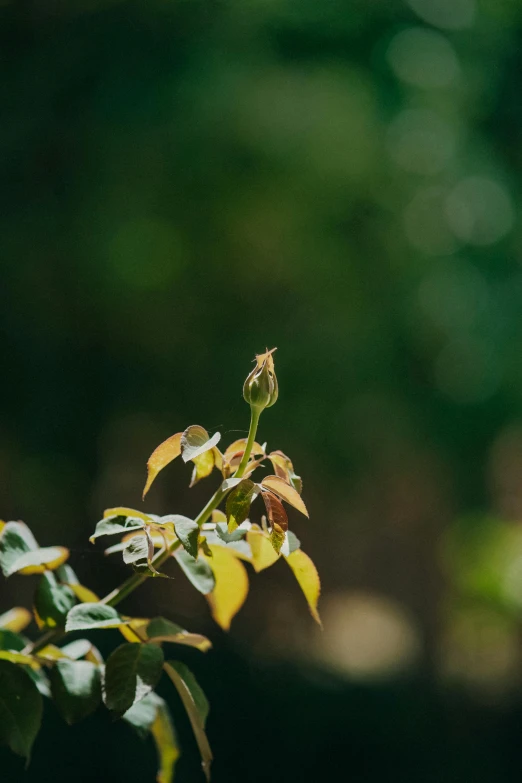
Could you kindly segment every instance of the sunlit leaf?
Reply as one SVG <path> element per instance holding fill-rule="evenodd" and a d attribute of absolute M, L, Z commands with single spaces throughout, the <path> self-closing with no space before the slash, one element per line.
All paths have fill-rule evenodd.
<path fill-rule="evenodd" d="M 247 534 L 247 542 L 250 546 L 252 557 L 251 563 L 257 573 L 273 565 L 279 558 L 270 541 L 268 534 L 259 530 L 250 530 Z"/>
<path fill-rule="evenodd" d="M 43 707 L 42 697 L 29 673 L 21 667 L 7 661 L 0 661 L 0 744 L 7 744 L 12 751 L 24 757 L 29 758 L 32 746 L 40 727 Z"/>
<path fill-rule="evenodd" d="M 216 583 L 213 591 L 207 597 L 213 618 L 222 629 L 229 630 L 232 619 L 241 608 L 247 597 L 249 586 L 248 577 L 245 567 L 233 552 L 222 546 L 211 546 L 212 558 L 209 562 L 214 573 Z"/>
<path fill-rule="evenodd" d="M 311 614 L 317 623 L 321 626 L 321 621 L 317 610 L 317 606 L 320 594 L 320 579 L 317 571 L 311 559 L 301 550 L 299 549 L 294 551 L 285 558 L 288 564 L 292 570 L 304 594 L 309 606 Z"/>
<path fill-rule="evenodd" d="M 235 441 L 227 447 L 224 453 L 224 457 L 229 461 L 232 456 L 239 454 L 242 456 L 245 450 L 248 438 L 242 438 Z M 264 449 L 258 442 L 254 442 L 251 452 L 252 456 L 260 455 L 264 455 Z"/>
<path fill-rule="evenodd" d="M 89 661 L 77 660 L 73 661 L 64 659 L 57 662 L 50 672 L 51 689 L 52 697 L 61 715 L 69 725 L 73 724 L 86 717 L 95 711 L 101 700 L 101 690 L 100 671 L 98 667 Z"/>
<path fill-rule="evenodd" d="M 166 440 L 157 447 L 151 455 L 147 464 L 147 479 L 142 496 L 144 499 L 152 484 L 159 472 L 181 454 L 181 438 L 183 433 L 177 433 Z"/>
<path fill-rule="evenodd" d="M 128 619 L 128 624 L 119 628 L 120 632 L 128 642 L 135 643 L 147 641 L 146 627 L 149 622 L 149 618 L 125 618 Z"/>
<path fill-rule="evenodd" d="M 201 754 L 203 770 L 207 779 L 210 780 L 210 768 L 212 760 L 212 752 L 205 731 L 205 724 L 208 713 L 208 703 L 204 694 L 192 673 L 185 664 L 177 661 L 169 661 L 165 663 L 164 668 L 177 690 L 187 713 Z"/>
<path fill-rule="evenodd" d="M 126 533 L 145 528 L 144 521 L 136 517 L 128 517 L 120 515 L 121 516 L 105 517 L 97 523 L 95 531 L 89 540 L 92 544 L 98 537 Z"/>
<path fill-rule="evenodd" d="M 205 595 L 211 592 L 216 584 L 212 570 L 206 560 L 201 557 L 195 560 L 183 549 L 179 549 L 172 555 L 176 560 L 193 586 L 200 592 Z"/>
<path fill-rule="evenodd" d="M 134 703 L 139 701 L 155 687 L 161 676 L 163 663 L 163 652 L 157 644 L 124 644 L 117 648 L 106 661 L 104 683 L 104 701 L 109 710 L 117 716 L 123 715 Z"/>
<path fill-rule="evenodd" d="M 10 662 L 21 665 L 28 665 L 34 668 L 38 668 L 38 663 L 31 656 L 15 651 L 0 650 L 0 660 L 10 661 Z"/>
<path fill-rule="evenodd" d="M 181 453 L 183 461 L 187 462 L 196 458 L 215 447 L 220 440 L 221 436 L 219 432 L 210 437 L 207 431 L 202 427 L 198 425 L 192 425 L 184 431 L 181 437 Z"/>
<path fill-rule="evenodd" d="M 0 615 L 0 629 L 4 629 L 16 632 L 23 630 L 32 620 L 32 615 L 28 610 L 22 607 L 15 607 Z"/>
<path fill-rule="evenodd" d="M 216 524 L 217 523 L 222 522 L 226 524 L 227 523 L 227 519 L 226 515 L 223 511 L 216 509 L 212 512 L 211 520 L 212 518 L 212 523 Z"/>
<path fill-rule="evenodd" d="M 80 631 L 99 628 L 118 628 L 123 625 L 127 625 L 129 621 L 120 616 L 118 612 L 112 607 L 101 603 L 85 603 L 77 605 L 70 610 L 68 614 L 65 629 L 67 633 L 74 631 Z"/>
<path fill-rule="evenodd" d="M 276 523 L 274 523 L 270 532 L 270 541 L 276 553 L 280 553 L 283 544 L 285 540 L 285 533 L 283 529 Z"/>
<path fill-rule="evenodd" d="M 284 539 L 284 533 L 288 527 L 288 518 L 285 510 L 279 498 L 271 492 L 267 491 L 263 491 L 261 494 L 266 507 L 269 524 L 280 531 L 282 531 L 281 545 Z"/>
<path fill-rule="evenodd" d="M 238 486 L 243 480 L 243 478 L 237 478 L 231 477 L 223 481 L 221 485 L 221 489 L 223 492 L 227 492 L 231 489 Z"/>
<path fill-rule="evenodd" d="M 277 476 L 266 476 L 261 483 L 262 487 L 265 487 L 275 493 L 281 498 L 293 506 L 307 517 L 309 516 L 305 505 L 297 490 L 290 486 L 281 478 Z"/>
<path fill-rule="evenodd" d="M 157 777 L 157 783 L 172 783 L 175 764 L 180 754 L 178 743 L 173 724 L 166 704 L 162 699 L 162 703 L 158 707 L 156 717 L 151 728 L 151 732 L 155 742 L 157 750 L 159 766 Z"/>
<path fill-rule="evenodd" d="M 158 707 L 164 702 L 155 692 L 151 692 L 138 702 L 137 702 L 123 714 L 122 718 L 132 726 L 137 732 L 140 737 L 144 738 L 151 728 L 156 718 Z"/>
<path fill-rule="evenodd" d="M 10 569 L 14 562 L 27 552 L 38 550 L 38 545 L 31 531 L 25 523 L 21 522 L 7 522 L 0 532 L 0 567 L 3 573 L 7 576 Z"/>
<path fill-rule="evenodd" d="M 79 639 L 62 646 L 61 651 L 65 656 L 74 660 L 78 660 L 88 656 L 92 653 L 94 645 L 87 639 Z M 99 652 L 96 656 L 98 660 Z"/>
<path fill-rule="evenodd" d="M 38 658 L 40 660 L 52 663 L 62 659 L 67 659 L 68 657 L 61 648 L 51 644 L 47 645 L 36 653 L 35 654 Z"/>
<path fill-rule="evenodd" d="M 60 584 L 53 572 L 48 571 L 42 575 L 35 593 L 34 602 L 35 616 L 40 628 L 63 628 L 68 613 L 74 606 L 76 602 L 75 596 L 72 590 L 66 585 Z"/>
<path fill-rule="evenodd" d="M 199 527 L 197 523 L 187 517 L 180 515 L 174 515 L 172 518 L 175 532 L 185 549 L 195 560 L 198 556 Z"/>
<path fill-rule="evenodd" d="M 200 455 L 194 458 L 193 457 L 194 467 L 190 487 L 193 487 L 197 482 L 211 474 L 215 466 L 215 450 L 212 449 Z"/>
<path fill-rule="evenodd" d="M 104 519 L 116 517 L 122 517 L 141 520 L 147 524 L 155 519 L 154 515 L 148 515 L 141 511 L 127 507 L 117 507 L 113 508 L 105 509 L 103 516 Z"/>
<path fill-rule="evenodd" d="M 278 477 L 282 478 L 285 482 L 294 487 L 300 495 L 302 492 L 302 481 L 301 477 L 296 475 L 294 469 L 292 462 L 289 457 L 279 450 L 269 454 L 268 457 L 272 463 L 275 473 Z"/>
<path fill-rule="evenodd" d="M 57 568 L 67 560 L 69 556 L 69 551 L 66 547 L 57 546 L 55 547 L 48 547 L 26 552 L 13 561 L 5 573 L 6 577 L 16 573 L 27 575 L 41 573 L 48 570 L 53 570 Z"/>
<path fill-rule="evenodd" d="M 151 620 L 148 624 L 146 630 L 146 634 L 149 641 L 160 642 L 169 642 L 193 647 L 203 652 L 211 648 L 211 642 L 203 635 L 188 632 L 178 625 L 162 617 L 158 617 Z"/>
<path fill-rule="evenodd" d="M 123 551 L 123 559 L 126 564 L 131 566 L 136 570 L 154 576 L 167 578 L 166 575 L 157 571 L 152 564 L 152 559 L 154 555 L 154 544 L 147 528 L 145 528 L 142 533 L 131 537 L 125 544 Z"/>
<path fill-rule="evenodd" d="M 219 522 L 216 526 L 215 531 L 218 537 L 226 544 L 243 540 L 245 537 L 247 532 L 247 528 L 243 527 L 239 527 L 235 529 L 230 533 L 228 532 L 227 525 Z"/>

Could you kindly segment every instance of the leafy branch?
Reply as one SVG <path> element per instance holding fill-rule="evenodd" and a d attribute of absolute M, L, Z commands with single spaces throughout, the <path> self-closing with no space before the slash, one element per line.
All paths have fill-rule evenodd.
<path fill-rule="evenodd" d="M 121 585 L 102 599 L 81 583 L 68 563 L 69 550 L 60 546 L 40 547 L 24 522 L 0 522 L 0 567 L 4 576 L 40 574 L 31 612 L 19 606 L 0 616 L 0 741 L 28 759 L 42 719 L 42 697 L 50 697 L 67 723 L 74 723 L 95 711 L 102 701 L 115 717 L 121 717 L 142 736 L 151 732 L 158 750 L 158 783 L 171 782 L 179 752 L 175 730 L 166 704 L 154 691 L 164 670 L 172 682 L 187 713 L 201 754 L 203 771 L 209 780 L 212 755 L 205 728 L 209 705 L 192 672 L 181 662 L 165 658 L 163 645 L 188 645 L 205 653 L 212 643 L 200 634 L 188 632 L 168 618 L 133 618 L 120 613 L 115 608 L 148 578 L 167 577 L 160 569 L 172 558 L 197 590 L 206 596 L 214 620 L 226 631 L 245 601 L 249 585 L 245 561 L 258 573 L 283 558 L 293 571 L 315 620 L 320 623 L 317 606 L 321 586 L 315 567 L 288 526 L 285 502 L 308 517 L 302 497 L 302 481 L 296 474 L 291 460 L 281 451 L 270 452 L 255 440 L 261 413 L 277 401 L 278 389 L 272 350 L 256 357 L 256 365 L 245 381 L 243 392 L 252 412 L 248 437 L 236 440 L 221 453 L 219 432 L 212 436 L 198 424 L 172 436 L 157 447 L 148 460 L 144 499 L 160 471 L 178 457 L 193 464 L 191 487 L 217 469 L 223 478 L 219 487 L 194 520 L 179 514 L 160 516 L 124 507 L 107 509 L 90 539 L 92 543 L 108 535 L 120 539 L 106 550 L 106 554 L 121 553 L 123 560 L 134 571 Z M 125 641 L 104 661 L 99 651 L 87 638 L 63 639 L 71 634 L 95 629 L 118 629 Z M 252 503 L 261 496 L 266 512 L 258 525 L 249 519 Z M 42 634 L 32 643 L 21 633 L 34 618 Z M 269 461 L 274 473 L 255 482 L 252 475 Z M 217 509 L 226 499 L 225 512 Z"/>

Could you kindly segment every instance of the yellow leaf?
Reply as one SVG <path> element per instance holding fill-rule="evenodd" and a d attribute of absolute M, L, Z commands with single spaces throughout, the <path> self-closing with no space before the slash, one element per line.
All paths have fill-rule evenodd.
<path fill-rule="evenodd" d="M 54 570 L 64 563 L 69 558 L 69 551 L 66 547 L 57 546 L 55 547 L 48 547 L 26 552 L 14 561 L 9 568 L 7 575 L 18 573 L 22 575 L 29 575 L 38 573 L 42 573 L 47 570 Z"/>
<path fill-rule="evenodd" d="M 14 651 L 0 650 L 0 660 L 6 660 L 13 663 L 18 664 L 28 665 L 34 669 L 39 669 L 39 664 L 32 657 L 19 652 Z"/>
<path fill-rule="evenodd" d="M 32 620 L 32 615 L 28 610 L 22 607 L 14 607 L 0 616 L 0 628 L 16 632 L 22 631 Z"/>
<path fill-rule="evenodd" d="M 0 532 L 4 526 L 5 526 L 6 522 L 2 520 L 0 520 Z"/>
<path fill-rule="evenodd" d="M 212 516 L 211 518 L 213 523 L 215 523 L 222 522 L 226 524 L 227 523 L 227 519 L 226 515 L 223 511 L 219 510 L 215 510 L 212 512 Z"/>
<path fill-rule="evenodd" d="M 294 488 L 290 486 L 281 478 L 277 476 L 267 476 L 262 480 L 261 485 L 271 490 L 284 500 L 289 503 L 306 516 L 308 517 L 309 515 L 305 505 L 300 495 Z"/>
<path fill-rule="evenodd" d="M 258 530 L 251 530 L 247 532 L 246 540 L 250 547 L 252 554 L 252 565 L 257 573 L 273 565 L 279 558 L 279 556 L 274 549 L 268 535 L 262 531 Z"/>
<path fill-rule="evenodd" d="M 293 572 L 304 594 L 309 606 L 312 616 L 317 623 L 321 626 L 321 621 L 317 609 L 317 605 L 320 594 L 320 578 L 313 562 L 302 550 L 298 549 L 287 556 L 286 560 Z"/>
<path fill-rule="evenodd" d="M 103 519 L 115 516 L 123 516 L 127 517 L 138 518 L 145 522 L 150 522 L 152 517 L 138 510 L 126 507 L 115 507 L 104 510 Z"/>
<path fill-rule="evenodd" d="M 248 576 L 244 566 L 231 551 L 224 547 L 217 545 L 210 545 L 212 556 L 208 561 L 214 573 L 216 584 L 212 592 L 206 596 L 213 618 L 223 630 L 229 630 L 232 619 L 241 608 L 247 597 L 249 587 Z"/>
<path fill-rule="evenodd" d="M 229 460 L 240 452 L 242 456 L 246 447 L 247 442 L 247 438 L 242 438 L 235 441 L 228 447 L 224 453 L 225 460 L 231 461 Z M 264 455 L 264 450 L 260 444 L 256 442 L 254 442 L 251 453 L 253 456 L 258 455 Z"/>
<path fill-rule="evenodd" d="M 215 465 L 215 456 L 213 450 L 209 450 L 194 458 L 194 468 L 190 485 L 191 488 L 200 480 L 210 475 Z"/>
<path fill-rule="evenodd" d="M 100 599 L 94 592 L 80 584 L 66 583 L 70 588 L 78 599 L 83 603 L 97 603 Z"/>
<path fill-rule="evenodd" d="M 144 498 L 156 477 L 161 470 L 173 460 L 181 454 L 181 437 L 183 433 L 177 433 L 166 440 L 157 447 L 151 455 L 148 461 L 147 466 L 148 474 L 142 497 Z"/>
<path fill-rule="evenodd" d="M 55 645 L 48 645 L 36 653 L 38 658 L 49 662 L 53 662 L 62 659 L 67 659 L 70 657 L 68 655 Z"/>
<path fill-rule="evenodd" d="M 129 625 L 120 626 L 119 629 L 122 634 L 127 641 L 132 643 L 143 642 L 147 637 L 145 629 L 150 621 L 148 618 L 132 618 L 128 624 Z"/>
<path fill-rule="evenodd" d="M 158 707 L 155 719 L 151 727 L 151 731 L 156 745 L 159 763 L 159 768 L 156 779 L 158 783 L 172 783 L 175 764 L 180 754 L 173 726 L 166 706 L 163 702 Z"/>

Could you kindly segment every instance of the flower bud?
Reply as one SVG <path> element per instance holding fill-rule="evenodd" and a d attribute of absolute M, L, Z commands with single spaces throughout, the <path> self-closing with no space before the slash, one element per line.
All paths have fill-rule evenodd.
<path fill-rule="evenodd" d="M 245 400 L 249 403 L 251 407 L 261 411 L 265 408 L 269 407 L 276 402 L 278 395 L 278 384 L 274 369 L 274 365 L 272 354 L 274 349 L 263 354 L 256 356 L 256 366 L 247 378 L 244 384 L 243 395 Z"/>

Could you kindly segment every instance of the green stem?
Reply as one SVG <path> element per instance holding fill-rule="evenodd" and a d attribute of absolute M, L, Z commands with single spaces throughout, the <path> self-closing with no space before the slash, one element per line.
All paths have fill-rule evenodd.
<path fill-rule="evenodd" d="M 251 406 L 251 416 L 250 427 L 246 447 L 240 464 L 234 475 L 234 478 L 241 478 L 244 474 L 246 468 L 251 454 L 257 432 L 258 424 L 262 410 Z"/>
<path fill-rule="evenodd" d="M 134 573 L 121 585 L 103 598 L 100 602 L 114 607 L 127 597 L 139 586 L 150 577 L 146 574 Z M 261 411 L 252 408 L 250 427 L 247 443 L 243 457 L 233 478 L 242 478 L 249 460 L 255 439 Z M 226 496 L 231 489 L 223 489 L 222 484 L 196 518 L 195 522 L 201 527 Z M 37 640 L 23 651 L 27 654 L 33 654 L 49 644 L 53 643 L 62 638 L 65 634 L 63 630 L 58 629 L 47 631 Z M 156 570 L 167 561 L 170 556 L 180 547 L 180 541 L 176 540 L 169 547 L 159 550 L 153 558 L 151 564 Z"/>

